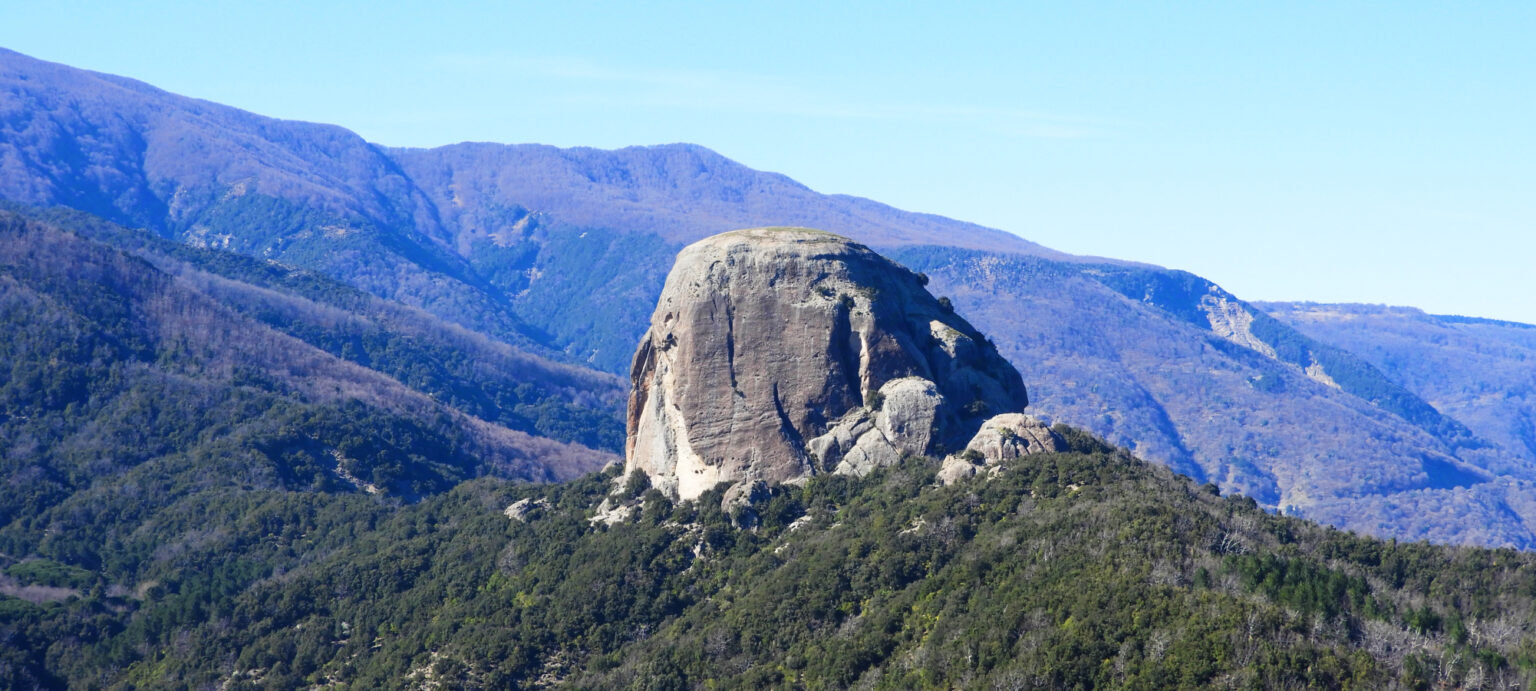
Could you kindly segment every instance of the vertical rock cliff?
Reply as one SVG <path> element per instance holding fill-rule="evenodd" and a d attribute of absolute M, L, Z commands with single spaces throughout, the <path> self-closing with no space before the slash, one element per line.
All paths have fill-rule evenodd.
<path fill-rule="evenodd" d="M 632 364 L 625 471 L 649 474 L 653 485 L 674 496 L 692 498 L 722 482 L 756 481 L 783 482 L 822 472 L 862 473 L 908 454 L 934 454 L 964 446 L 992 414 L 1017 412 L 1027 405 L 1026 391 L 1018 373 L 980 333 L 922 287 L 926 279 L 845 238 L 811 229 L 770 228 L 727 232 L 690 245 L 679 254 Z"/>

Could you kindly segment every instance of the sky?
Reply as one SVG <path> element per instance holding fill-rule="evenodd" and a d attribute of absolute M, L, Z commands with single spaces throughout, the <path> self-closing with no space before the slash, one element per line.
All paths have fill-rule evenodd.
<path fill-rule="evenodd" d="M 678 142 L 699 143 L 754 168 L 783 173 L 821 192 L 850 194 L 1008 230 L 1057 250 L 1147 262 L 1198 273 L 1245 299 L 1408 304 L 1432 312 L 1536 322 L 1536 2 L 927 3 L 875 2 L 670 3 L 512 2 L 0 2 L 0 45 L 42 59 L 136 78 L 168 90 L 277 117 L 340 124 L 381 145 L 427 147 L 462 141 L 528 142 L 605 148 Z"/>

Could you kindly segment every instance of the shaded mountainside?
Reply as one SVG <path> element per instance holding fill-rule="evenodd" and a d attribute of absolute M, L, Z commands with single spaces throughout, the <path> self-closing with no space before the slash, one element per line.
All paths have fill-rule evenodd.
<path fill-rule="evenodd" d="M 561 485 L 515 486 L 484 478 L 408 507 L 388 508 L 347 495 L 260 492 L 208 508 L 214 534 L 192 532 L 166 560 L 184 570 L 137 592 L 98 587 L 100 575 L 38 562 L 9 564 L 12 580 L 90 590 L 81 598 L 42 606 L 0 598 L 1 684 L 23 689 L 32 681 L 106 687 L 343 688 L 759 688 L 1302 687 L 1363 688 L 1499 687 L 1528 683 L 1536 672 L 1536 564 L 1528 553 L 1378 541 L 1263 512 L 1248 498 L 1223 496 L 1061 427 L 1071 452 L 1031 455 L 991 478 L 936 485 L 937 460 L 915 457 L 862 478 L 829 474 L 762 493 L 753 505 L 758 527 L 744 531 L 721 508 L 720 488 L 677 504 L 641 484 L 627 483 L 628 521 L 594 525 L 592 508 L 617 485 L 614 471 Z M 282 564 L 284 575 L 240 586 L 212 580 L 200 558 L 227 543 L 254 545 L 239 567 L 251 572 Z M 181 516 L 166 528 L 192 530 Z"/>
<path fill-rule="evenodd" d="M 521 349 L 623 374 L 642 335 L 672 259 L 683 244 L 727 229 L 794 223 L 836 232 L 882 251 L 910 252 L 900 260 L 934 275 L 936 293 L 950 295 L 1039 388 L 1034 410 L 1133 447 L 1146 457 L 1278 507 L 1384 535 L 1528 546 L 1535 544 L 1529 486 L 1536 465 L 1514 444 L 1523 432 L 1459 417 L 1478 414 L 1409 384 L 1380 362 L 1303 335 L 1201 279 L 1186 273 L 1065 256 L 1005 233 L 850 197 L 818 194 L 783 176 L 749 169 L 698 146 L 675 145 L 606 151 L 526 145 L 464 144 L 429 150 L 379 148 L 338 127 L 279 121 L 160 91 L 139 82 L 0 53 L 0 196 L 29 204 L 64 205 L 149 229 L 176 242 L 230 250 L 316 271 L 371 294 L 397 300 Z M 472 392 L 455 396 L 476 415 L 494 417 L 499 406 Z M 962 254 L 939 258 L 922 245 L 945 245 Z"/>
<path fill-rule="evenodd" d="M 189 248 L 72 213 L 45 213 L 87 234 L 137 245 L 131 253 L 13 212 L 0 212 L 0 320 L 10 329 L 0 346 L 0 475 L 0 552 L 5 560 L 43 559 L 109 575 L 113 584 L 141 583 L 169 568 L 159 551 L 191 536 L 159 528 L 198 507 L 247 493 L 293 491 L 376 495 L 375 504 L 415 499 L 485 474 L 526 481 L 568 480 L 617 458 L 575 442 L 616 449 L 623 438 L 617 379 L 548 363 L 417 315 L 396 314 L 372 298 L 318 276 L 224 253 Z"/>
<path fill-rule="evenodd" d="M 621 449 L 623 432 L 618 415 L 625 399 L 620 378 L 571 365 L 556 363 L 434 317 L 425 312 L 372 296 L 321 274 L 270 261 L 176 243 L 142 231 L 126 229 L 88 215 L 60 209 L 44 210 L 0 204 L 0 212 L 35 219 L 142 258 L 186 285 L 246 317 L 349 362 L 384 374 L 403 384 L 473 416 L 528 433 L 613 451 Z"/>
<path fill-rule="evenodd" d="M 951 296 L 958 309 L 990 336 L 1030 383 L 1035 414 L 1082 426 L 1179 471 L 1252 496 L 1263 504 L 1370 533 L 1446 541 L 1525 546 L 1532 544 L 1532 469 L 1485 443 L 1358 357 L 1305 336 L 1199 278 L 1179 272 L 1131 267 L 1075 265 L 943 248 L 893 250 L 892 257 L 931 276 L 933 291 Z"/>
<path fill-rule="evenodd" d="M 374 297 L 319 274 L 267 260 L 258 260 L 227 252 L 187 246 L 71 211 L 0 207 L 0 216 L 17 228 L 30 228 L 32 238 L 70 237 L 75 246 L 122 253 L 202 302 L 216 303 L 239 329 L 268 330 L 287 337 L 295 346 L 275 353 L 231 341 L 204 350 L 206 357 L 222 357 L 242 365 L 241 360 L 264 357 L 279 364 L 288 352 L 321 351 L 340 366 L 367 373 L 395 389 L 512 430 L 611 451 L 621 450 L 623 435 L 621 414 L 625 395 L 620 378 L 569 365 L 553 362 L 438 319 L 424 312 Z M 38 258 L 28 270 L 64 277 L 74 270 L 67 257 Z M 298 377 L 283 373 L 296 386 L 311 386 Z"/>
<path fill-rule="evenodd" d="M 1536 326 L 1512 322 L 1428 314 L 1414 308 L 1303 303 L 1262 303 L 1262 308 L 1280 320 L 1317 339 L 1337 345 L 1361 356 L 1410 390 L 1468 426 L 1481 438 L 1490 441 L 1529 464 L 1536 464 Z"/>

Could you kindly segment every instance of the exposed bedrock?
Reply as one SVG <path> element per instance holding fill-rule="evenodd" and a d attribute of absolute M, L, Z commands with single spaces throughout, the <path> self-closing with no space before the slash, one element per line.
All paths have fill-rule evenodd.
<path fill-rule="evenodd" d="M 864 473 L 910 454 L 936 454 L 962 447 L 992 414 L 1020 412 L 1028 402 L 1019 374 L 979 332 L 923 288 L 924 278 L 845 238 L 815 230 L 774 228 L 737 231 L 710 237 L 681 250 L 633 361 L 625 471 L 644 471 L 658 489 L 681 498 L 693 498 L 721 482 L 759 481 L 780 483 L 822 472 Z"/>

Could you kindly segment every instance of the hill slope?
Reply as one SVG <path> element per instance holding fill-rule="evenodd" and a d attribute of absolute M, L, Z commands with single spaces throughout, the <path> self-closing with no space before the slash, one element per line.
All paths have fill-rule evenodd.
<path fill-rule="evenodd" d="M 187 541 L 219 546 L 222 563 L 247 557 L 246 546 L 223 543 L 219 526 L 196 519 L 212 505 L 234 506 L 276 493 L 353 495 L 382 507 L 450 488 L 466 479 L 488 475 L 524 481 L 566 480 L 615 460 L 613 454 L 573 443 L 582 439 L 614 450 L 623 439 L 616 379 L 546 362 L 453 330 L 423 315 L 394 314 L 371 298 L 314 275 L 222 253 L 195 250 L 74 214 L 54 214 L 82 232 L 136 246 L 133 254 L 13 212 L 0 212 L 0 319 L 12 329 L 0 343 L 0 475 L 8 490 L 0 495 L 0 563 L 37 562 L 96 574 L 106 584 L 130 589 L 170 574 Z M 59 599 L 73 592 L 66 582 L 61 591 L 31 591 L 32 599 Z M 26 595 L 25 584 L 0 578 L 0 592 Z M 210 574 L 243 585 L 263 573 Z M 480 357 L 468 366 L 433 354 Z M 498 414 L 479 417 L 481 403 Z"/>
<path fill-rule="evenodd" d="M 216 104 L 178 96 L 129 79 L 68 68 L 0 49 L 0 197 L 33 206 L 69 206 L 127 226 L 143 227 L 190 244 L 235 251 L 321 271 L 376 294 L 423 307 L 515 343 L 531 344 L 526 328 L 498 295 L 485 291 L 462 260 L 445 248 L 450 236 L 435 219 L 433 207 L 385 155 L 353 133 L 339 127 L 271 119 Z"/>
<path fill-rule="evenodd" d="M 1308 335 L 1353 351 L 1441 410 L 1463 422 L 1477 434 L 1528 463 L 1536 463 L 1536 366 L 1536 326 L 1511 322 L 1428 314 L 1413 308 L 1302 303 L 1262 303 L 1264 310 Z"/>
<path fill-rule="evenodd" d="M 1536 563 L 1521 553 L 1382 542 L 1264 513 L 1246 498 L 1225 498 L 1061 427 L 1075 451 L 1024 458 L 996 477 L 936 487 L 936 461 L 914 458 L 861 479 L 830 475 L 775 489 L 752 506 L 758 528 L 741 531 L 721 509 L 719 489 L 678 505 L 641 486 L 629 488 L 634 517 L 613 525 L 589 523 L 592 507 L 614 487 L 612 473 L 561 485 L 518 488 L 483 479 L 397 511 L 363 507 L 340 496 L 297 510 L 294 496 L 268 495 L 256 521 L 232 521 L 226 539 L 262 542 L 247 569 L 273 562 L 293 565 L 284 576 L 220 591 L 198 588 L 206 568 L 189 559 L 178 590 L 150 588 L 141 598 L 103 593 L 43 608 L 0 603 L 0 626 L 17 646 L 6 648 L 8 683 L 36 679 L 108 686 L 172 686 L 404 688 L 434 683 L 462 688 L 740 688 L 789 687 L 927 688 L 1283 686 L 1413 688 L 1521 683 L 1536 673 L 1531 594 L 1536 588 Z M 299 547 L 320 556 L 296 565 L 282 555 Z M 501 508 L 516 502 L 526 510 L 510 521 Z M 65 631 L 75 632 L 62 647 L 44 648 Z"/>

